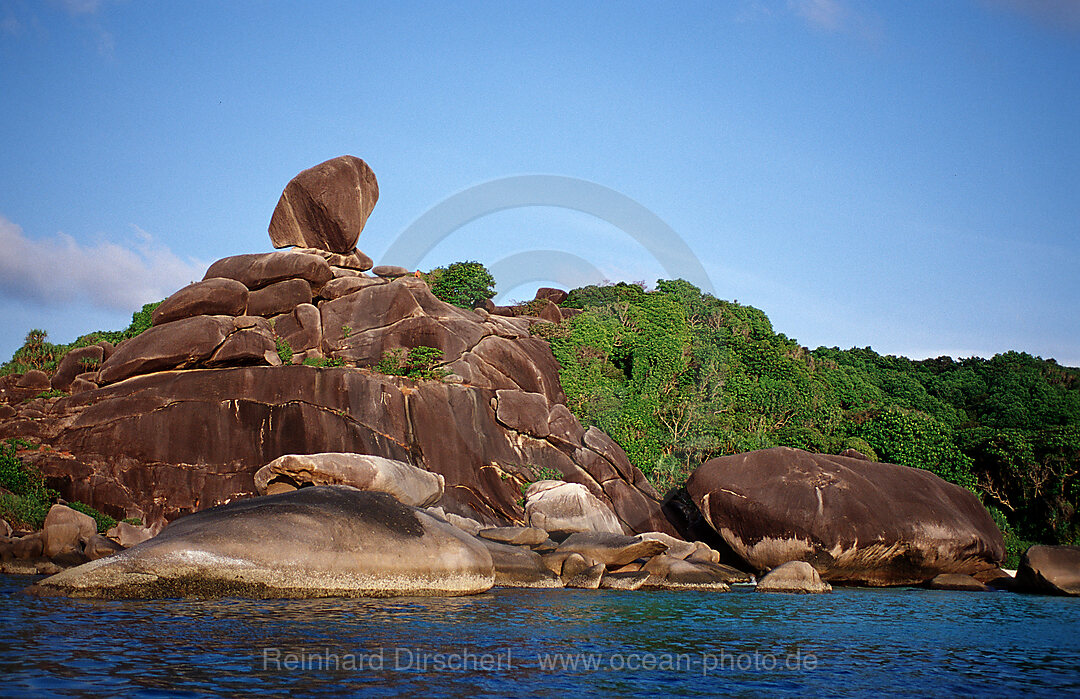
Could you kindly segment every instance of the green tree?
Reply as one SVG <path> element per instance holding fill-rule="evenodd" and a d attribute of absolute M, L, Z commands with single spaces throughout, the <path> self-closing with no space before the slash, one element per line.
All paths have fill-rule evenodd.
<path fill-rule="evenodd" d="M 494 279 L 485 266 L 478 262 L 466 261 L 453 263 L 443 268 L 437 268 L 425 275 L 434 295 L 447 303 L 464 308 L 472 308 L 485 301 L 489 300 L 495 296 Z"/>
<path fill-rule="evenodd" d="M 961 451 L 953 441 L 948 428 L 930 416 L 916 412 L 909 412 L 896 408 L 889 408 L 875 415 L 858 427 L 857 435 L 866 441 L 883 461 L 925 469 L 952 483 L 975 490 L 975 479 L 971 471 L 973 460 Z"/>

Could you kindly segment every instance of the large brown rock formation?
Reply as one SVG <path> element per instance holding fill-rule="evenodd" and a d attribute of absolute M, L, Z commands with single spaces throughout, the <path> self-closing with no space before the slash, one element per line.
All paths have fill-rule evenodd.
<path fill-rule="evenodd" d="M 368 284 L 336 288 L 328 299 L 321 292 L 337 269 L 318 256 L 296 251 L 228 258 L 211 266 L 212 279 L 235 279 L 252 292 L 295 280 L 312 288 L 312 300 L 268 319 L 249 315 L 250 305 L 232 307 L 233 315 L 195 315 L 163 322 L 118 346 L 96 373 L 81 374 L 89 389 L 65 398 L 20 402 L 35 394 L 8 381 L 2 391 L 16 413 L 0 425 L 0 436 L 30 436 L 51 448 L 26 455 L 63 494 L 119 517 L 136 516 L 154 524 L 255 493 L 254 472 L 280 455 L 349 452 L 396 459 L 441 475 L 446 485 L 440 504 L 446 511 L 492 525 L 523 523 L 522 490 L 545 467 L 580 485 L 615 512 L 620 527 L 629 533 L 656 530 L 674 533 L 659 509 L 657 494 L 614 442 L 595 429 L 586 431 L 566 408 L 555 361 L 546 342 L 529 334 L 535 318 L 504 318 L 454 307 L 436 298 L 420 278 L 392 279 L 362 277 Z M 386 354 L 422 345 L 440 349 L 442 371 L 453 372 L 452 383 L 391 376 L 372 370 Z M 309 358 L 347 362 L 343 367 L 281 366 L 280 346 L 290 344 L 294 362 Z M 19 413 L 34 409 L 33 420 Z"/>
<path fill-rule="evenodd" d="M 903 466 L 807 452 L 789 448 L 775 448 L 713 459 L 699 467 L 688 480 L 685 489 L 706 520 L 732 550 L 759 572 L 793 561 L 811 562 L 825 580 L 872 585 L 919 584 L 941 573 L 974 574 L 996 568 L 1004 558 L 1004 545 L 1001 533 L 975 495 L 924 470 Z"/>
<path fill-rule="evenodd" d="M 378 199 L 379 191 L 375 175 L 369 166 L 362 160 L 353 156 L 340 156 L 303 171 L 294 177 L 286 186 L 272 215 L 268 231 L 274 246 L 278 248 L 293 246 L 321 249 L 329 252 L 347 255 L 355 251 L 356 242 Z"/>

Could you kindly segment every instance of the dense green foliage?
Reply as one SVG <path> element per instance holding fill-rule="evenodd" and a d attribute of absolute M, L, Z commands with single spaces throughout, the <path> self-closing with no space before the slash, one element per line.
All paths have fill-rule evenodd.
<path fill-rule="evenodd" d="M 275 345 L 277 354 L 283 365 L 290 365 L 292 362 L 294 352 L 288 340 L 282 337 L 278 336 L 275 339 Z"/>
<path fill-rule="evenodd" d="M 15 373 L 21 374 L 34 369 L 50 372 L 54 371 L 60 361 L 67 352 L 74 348 L 92 345 L 104 341 L 109 341 L 115 345 L 131 337 L 137 336 L 151 327 L 151 315 L 160 302 L 145 304 L 140 310 L 133 313 L 131 324 L 126 329 L 119 331 L 98 331 L 87 334 L 68 344 L 55 344 L 48 342 L 46 330 L 32 329 L 27 335 L 23 345 L 14 354 L 12 359 L 0 366 L 0 375 Z M 86 370 L 91 371 L 97 367 L 87 366 Z"/>
<path fill-rule="evenodd" d="M 20 439 L 10 439 L 0 443 L 0 516 L 14 526 L 40 529 L 50 508 L 59 496 L 56 491 L 47 487 L 43 476 L 34 468 L 22 461 L 17 454 L 18 448 L 34 446 Z M 68 506 L 94 518 L 100 533 L 117 524 L 114 519 L 83 503 L 71 502 Z"/>
<path fill-rule="evenodd" d="M 91 507 L 80 502 L 69 502 L 68 506 L 73 509 L 89 516 L 93 518 L 99 532 L 104 533 L 117 524 L 115 519 Z"/>
<path fill-rule="evenodd" d="M 789 446 L 830 454 L 853 448 L 874 459 L 923 468 L 978 493 L 997 518 L 1014 550 L 1025 542 L 1080 543 L 1077 507 L 1080 489 L 1080 372 L 1014 351 L 991 359 L 939 359 L 920 361 L 880 355 L 869 349 L 805 348 L 775 330 L 761 310 L 716 299 L 684 281 L 659 281 L 654 292 L 626 283 L 575 289 L 563 305 L 583 309 L 562 331 L 537 333 L 547 337 L 558 360 L 569 407 L 582 421 L 605 429 L 660 489 L 680 483 L 698 464 L 711 457 L 773 446 Z"/>
<path fill-rule="evenodd" d="M 345 367 L 345 360 L 341 358 L 309 357 L 303 360 L 302 365 L 319 368 L 336 367 Z"/>
<path fill-rule="evenodd" d="M 423 346 L 418 346 L 405 351 L 399 348 L 386 350 L 381 360 L 372 368 L 377 372 L 389 375 L 403 376 L 417 380 L 432 379 L 441 379 L 446 372 L 436 366 L 442 357 L 442 350 L 433 347 Z"/>
<path fill-rule="evenodd" d="M 437 268 L 425 274 L 424 277 L 435 296 L 446 302 L 459 307 L 470 309 L 485 301 L 489 300 L 495 296 L 494 279 L 485 266 L 477 261 L 454 262 L 446 267 Z"/>

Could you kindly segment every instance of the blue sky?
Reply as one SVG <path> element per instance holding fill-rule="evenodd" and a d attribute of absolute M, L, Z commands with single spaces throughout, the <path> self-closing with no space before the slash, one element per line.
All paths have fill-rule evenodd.
<path fill-rule="evenodd" d="M 271 250 L 266 228 L 281 189 L 296 172 L 346 152 L 368 160 L 382 192 L 358 246 L 377 261 L 422 214 L 460 191 L 501 178 L 535 173 L 577 178 L 608 187 L 653 212 L 683 239 L 704 267 L 718 296 L 763 308 L 778 330 L 809 346 L 873 346 L 878 352 L 911 356 L 988 356 L 1014 348 L 1080 367 L 1080 2 L 1069 0 L 975 0 L 933 4 L 806 0 L 715 3 L 523 3 L 185 2 L 0 0 L 0 356 L 9 357 L 31 327 L 43 327 L 56 342 L 93 330 L 125 327 L 133 310 L 201 277 L 209 263 L 226 255 Z M 560 251 L 587 261 L 608 279 L 653 282 L 666 273 L 652 254 L 624 231 L 588 213 L 552 206 L 530 206 L 485 215 L 449 234 L 419 264 L 425 269 L 463 258 L 488 263 L 539 250 Z M 531 298 L 535 283 L 500 289 L 503 299 Z"/>

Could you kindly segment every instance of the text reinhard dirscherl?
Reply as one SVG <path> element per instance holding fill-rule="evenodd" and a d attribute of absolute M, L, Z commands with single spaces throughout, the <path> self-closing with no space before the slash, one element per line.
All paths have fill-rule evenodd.
<path fill-rule="evenodd" d="M 699 653 L 533 653 L 526 657 L 514 657 L 510 649 L 494 652 L 475 652 L 464 648 L 459 651 L 435 652 L 413 648 L 382 648 L 367 652 L 338 652 L 328 648 L 320 649 L 267 647 L 262 649 L 262 670 L 268 671 L 305 672 L 376 671 L 436 672 L 451 671 L 477 671 L 494 672 L 511 670 L 516 666 L 538 668 L 542 671 L 555 672 L 642 671 L 699 672 L 704 676 L 715 673 L 732 672 L 794 672 L 817 669 L 819 662 L 815 655 L 798 650 L 781 655 L 758 652 L 731 652 L 723 649 Z"/>

